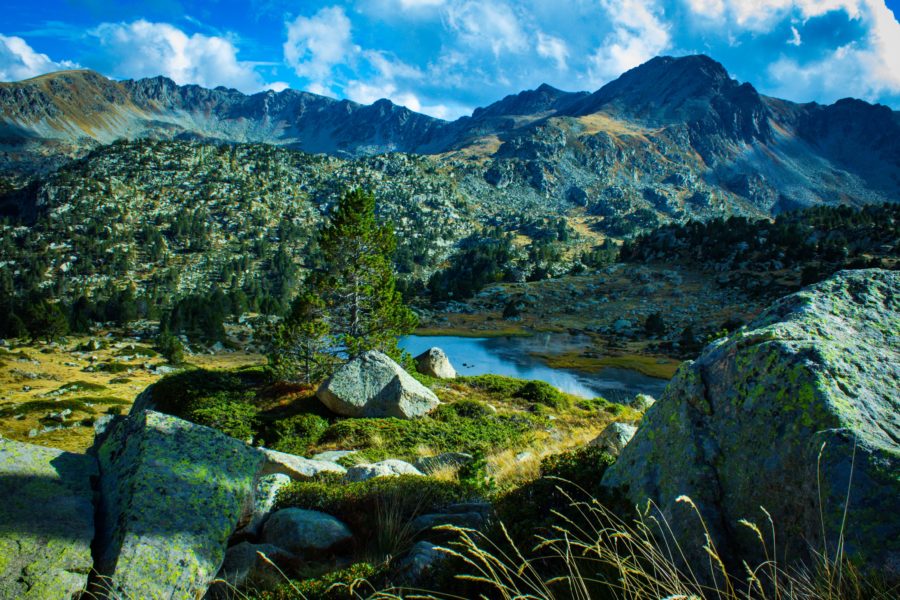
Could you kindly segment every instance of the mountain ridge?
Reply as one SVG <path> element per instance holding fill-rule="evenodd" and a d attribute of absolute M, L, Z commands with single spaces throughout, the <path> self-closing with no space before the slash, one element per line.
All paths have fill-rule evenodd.
<path fill-rule="evenodd" d="M 900 193 L 900 112 L 848 98 L 831 105 L 799 104 L 759 94 L 751 84 L 735 81 L 721 64 L 703 54 L 680 57 L 660 56 L 636 67 L 592 93 L 563 91 L 546 84 L 504 98 L 451 122 L 417 113 L 383 98 L 369 106 L 295 90 L 267 91 L 247 95 L 234 89 L 179 85 L 164 76 L 114 82 L 93 71 L 64 71 L 20 82 L 0 84 L 0 172 L 20 183 L 119 139 L 176 139 L 218 143 L 263 143 L 350 159 L 394 152 L 429 155 L 451 168 L 480 177 L 497 190 L 535 204 L 548 203 L 564 211 L 578 205 L 597 215 L 622 216 L 638 209 L 651 211 L 664 221 L 724 214 L 769 215 L 793 208 L 822 203 L 861 204 L 896 200 Z"/>

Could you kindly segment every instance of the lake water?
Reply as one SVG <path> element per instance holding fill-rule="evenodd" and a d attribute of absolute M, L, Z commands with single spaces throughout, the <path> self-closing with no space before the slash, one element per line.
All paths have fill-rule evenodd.
<path fill-rule="evenodd" d="M 545 353 L 552 354 L 585 349 L 589 344 L 587 337 L 564 334 L 539 333 L 529 337 L 508 337 L 474 338 L 450 336 L 406 336 L 400 339 L 400 346 L 415 356 L 434 346 L 440 347 L 446 354 L 460 375 L 476 375 L 490 373 L 521 378 L 542 380 L 568 393 L 586 398 L 601 396 L 611 401 L 619 401 L 630 399 L 637 393 L 644 393 L 659 397 L 667 384 L 667 380 L 649 377 L 638 372 L 625 369 L 607 368 L 595 373 L 588 373 L 575 370 L 551 368 L 531 353 Z"/>

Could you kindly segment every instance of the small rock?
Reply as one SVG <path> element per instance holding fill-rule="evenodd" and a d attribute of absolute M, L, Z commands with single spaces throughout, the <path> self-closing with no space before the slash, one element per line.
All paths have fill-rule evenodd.
<path fill-rule="evenodd" d="M 442 349 L 437 347 L 432 347 L 416 357 L 415 359 L 418 372 L 433 377 L 443 379 L 450 379 L 455 378 L 457 374 L 449 359 Z"/>
<path fill-rule="evenodd" d="M 215 584 L 210 590 L 207 597 L 215 598 L 220 597 L 224 598 L 235 597 L 229 591 L 242 586 L 249 580 L 256 580 L 265 575 L 277 576 L 279 571 L 260 556 L 260 552 L 271 561 L 276 563 L 293 558 L 293 555 L 276 546 L 269 544 L 252 544 L 245 541 L 229 548 L 226 552 L 224 560 L 216 578 L 225 582 Z"/>
<path fill-rule="evenodd" d="M 266 457 L 267 461 L 263 469 L 263 474 L 282 473 L 296 479 L 313 477 L 324 472 L 332 472 L 342 474 L 346 473 L 346 468 L 334 462 L 310 459 L 269 449 L 261 448 Z"/>
<path fill-rule="evenodd" d="M 357 450 L 335 450 L 331 451 L 327 451 L 316 454 L 312 457 L 312 460 L 332 462 L 336 463 L 341 459 L 347 456 L 350 456 L 358 452 Z"/>
<path fill-rule="evenodd" d="M 370 464 L 362 464 L 354 466 L 347 470 L 346 479 L 351 482 L 365 481 L 377 477 L 384 477 L 404 475 L 411 475 L 424 476 L 424 474 L 411 464 L 397 459 L 391 459 Z"/>
<path fill-rule="evenodd" d="M 256 486 L 250 522 L 240 532 L 255 536 L 259 535 L 264 522 L 271 512 L 275 505 L 278 492 L 292 482 L 291 477 L 281 472 L 262 476 Z"/>
<path fill-rule="evenodd" d="M 623 423 L 615 422 L 606 427 L 595 439 L 590 442 L 590 446 L 598 447 L 616 457 L 624 448 L 632 438 L 637 430 L 637 427 Z"/>
<path fill-rule="evenodd" d="M 294 553 L 334 551 L 352 543 L 352 534 L 348 527 L 335 517 L 321 512 L 296 508 L 286 508 L 273 513 L 265 523 L 263 534 L 263 541 Z"/>
<path fill-rule="evenodd" d="M 402 561 L 400 565 L 400 571 L 403 575 L 404 579 L 409 582 L 416 582 L 433 569 L 434 569 L 436 564 L 445 559 L 447 555 L 440 551 L 437 546 L 427 541 L 420 541 L 414 544 Z"/>
<path fill-rule="evenodd" d="M 637 394 L 629 404 L 633 408 L 640 411 L 645 411 L 651 407 L 656 401 L 652 396 L 645 394 Z"/>

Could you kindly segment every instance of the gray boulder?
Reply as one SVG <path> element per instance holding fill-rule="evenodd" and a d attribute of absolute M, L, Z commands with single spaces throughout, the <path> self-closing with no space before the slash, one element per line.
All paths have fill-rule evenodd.
<path fill-rule="evenodd" d="M 145 411 L 114 423 L 96 449 L 101 471 L 100 533 L 96 545 L 96 568 L 111 597 L 153 597 L 189 600 L 203 595 L 224 560 L 227 541 L 252 503 L 257 475 L 264 461 L 263 453 L 218 431 L 153 411 Z"/>
<path fill-rule="evenodd" d="M 387 477 L 405 475 L 410 475 L 423 476 L 425 475 L 408 462 L 395 459 L 388 459 L 377 463 L 356 465 L 347 470 L 346 479 L 351 482 L 355 482 L 364 481 L 378 477 Z"/>
<path fill-rule="evenodd" d="M 616 422 L 609 425 L 593 440 L 588 445 L 598 447 L 614 456 L 618 456 L 621 452 L 631 440 L 637 431 L 637 427 L 623 423 Z"/>
<path fill-rule="evenodd" d="M 392 417 L 411 419 L 424 415 L 436 408 L 441 403 L 435 394 L 416 380 L 385 354 L 377 351 L 369 351 L 343 365 L 317 389 L 317 397 L 331 410 L 340 415 L 352 417 Z"/>
<path fill-rule="evenodd" d="M 900 291 L 900 273 L 880 270 L 842 271 L 828 280 L 780 300 L 740 332 L 707 346 L 695 362 L 683 365 L 658 402 L 647 413 L 635 437 L 604 476 L 603 485 L 622 489 L 635 504 L 654 499 L 691 560 L 703 560 L 701 530 L 689 507 L 677 498 L 686 494 L 696 503 L 718 548 L 730 551 L 724 558 L 756 565 L 763 559 L 759 542 L 737 522 L 742 518 L 766 525 L 760 506 L 770 512 L 779 535 L 779 556 L 810 559 L 809 550 L 836 549 L 842 530 L 846 555 L 893 578 L 900 577 L 900 514 L 896 509 L 900 491 Z M 842 527 L 847 491 L 846 525 Z"/>
<path fill-rule="evenodd" d="M 417 371 L 422 374 L 441 379 L 451 379 L 456 377 L 457 373 L 447 356 L 441 348 L 433 347 L 415 357 Z"/>
<path fill-rule="evenodd" d="M 656 402 L 655 398 L 649 395 L 645 394 L 638 394 L 629 402 L 629 406 L 639 411 L 645 411 L 651 407 Z"/>
<path fill-rule="evenodd" d="M 270 578 L 275 582 L 281 581 L 282 577 L 272 563 L 278 564 L 295 559 L 293 555 L 278 547 L 270 544 L 252 544 L 245 541 L 230 547 L 227 551 L 222 565 L 216 578 L 222 582 L 212 587 L 207 598 L 231 598 L 235 596 L 233 589 L 241 587 L 251 580 L 256 581 L 265 578 Z M 261 552 L 271 563 L 265 560 L 260 554 Z"/>
<path fill-rule="evenodd" d="M 31 600 L 69 600 L 84 589 L 92 566 L 91 543 L 94 536 L 94 510 L 91 480 L 98 472 L 96 460 L 90 456 L 0 439 L 0 557 L 0 598 L 17 598 Z"/>
<path fill-rule="evenodd" d="M 296 508 L 286 508 L 273 513 L 266 522 L 263 531 L 263 541 L 299 555 L 341 550 L 352 543 L 352 533 L 344 523 L 332 516 L 321 512 Z"/>
<path fill-rule="evenodd" d="M 254 495 L 252 511 L 249 523 L 242 528 L 241 532 L 256 537 L 261 531 L 263 523 L 272 511 L 276 503 L 278 493 L 292 482 L 291 477 L 282 473 L 276 473 L 262 476 L 257 483 Z"/>
<path fill-rule="evenodd" d="M 347 471 L 343 466 L 331 461 L 309 459 L 295 455 L 268 449 L 261 449 L 266 458 L 266 463 L 263 468 L 263 474 L 282 473 L 296 479 L 310 478 L 324 472 L 331 472 L 343 474 Z"/>
<path fill-rule="evenodd" d="M 406 582 L 413 583 L 417 582 L 434 569 L 438 563 L 446 559 L 448 555 L 441 551 L 438 546 L 425 540 L 415 543 L 402 560 L 398 569 L 402 577 Z"/>

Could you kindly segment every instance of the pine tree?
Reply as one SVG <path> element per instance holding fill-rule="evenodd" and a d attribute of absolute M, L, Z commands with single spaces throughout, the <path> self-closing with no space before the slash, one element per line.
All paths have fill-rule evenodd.
<path fill-rule="evenodd" d="M 396 241 L 391 228 L 376 221 L 374 195 L 358 189 L 346 193 L 342 196 L 330 221 L 320 234 L 319 245 L 325 265 L 323 270 L 312 273 L 309 289 L 323 301 L 331 334 L 350 357 L 375 348 L 399 359 L 397 338 L 411 331 L 417 323 L 415 315 L 404 305 L 401 294 L 397 290 L 391 259 L 396 248 Z"/>
<path fill-rule="evenodd" d="M 378 223 L 375 216 L 375 197 L 370 193 L 355 189 L 343 195 L 318 240 L 322 268 L 313 270 L 307 278 L 303 290 L 293 302 L 290 315 L 270 333 L 270 363 L 279 377 L 299 377 L 310 382 L 325 374 L 332 365 L 335 354 L 353 357 L 373 348 L 400 360 L 402 354 L 397 345 L 397 338 L 413 330 L 417 321 L 415 315 L 403 302 L 402 296 L 397 289 L 391 259 L 397 245 L 391 228 Z"/>

